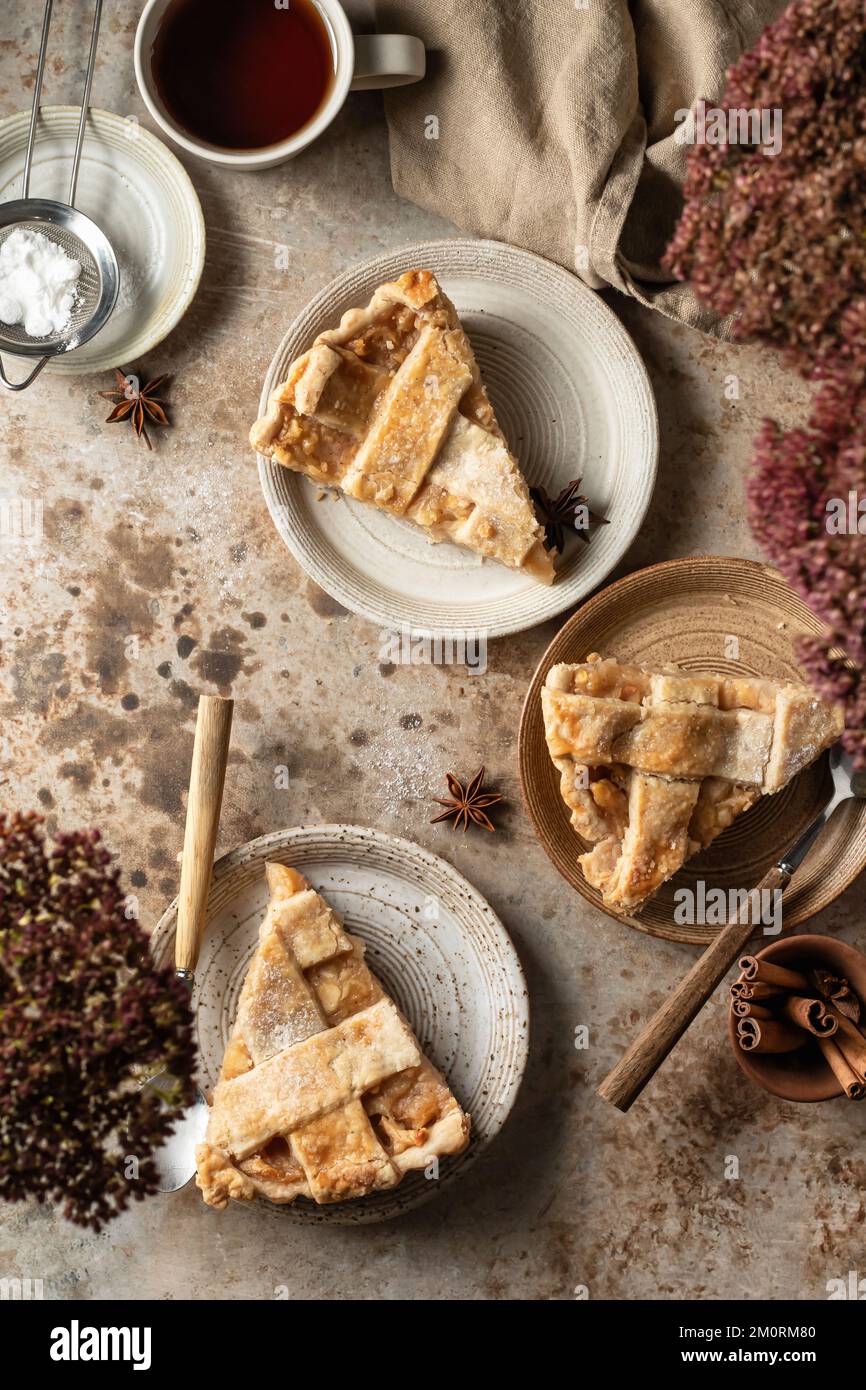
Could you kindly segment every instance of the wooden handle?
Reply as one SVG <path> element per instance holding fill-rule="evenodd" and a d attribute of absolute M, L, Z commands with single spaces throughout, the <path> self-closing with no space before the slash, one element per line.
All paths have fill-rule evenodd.
<path fill-rule="evenodd" d="M 233 712 L 233 701 L 211 696 L 200 696 L 191 769 L 179 894 L 175 954 L 175 969 L 194 972 L 198 959 L 220 815 Z"/>
<path fill-rule="evenodd" d="M 754 895 L 767 890 L 785 890 L 791 874 L 780 866 L 773 866 L 753 891 L 742 914 L 736 914 L 707 948 L 599 1087 L 598 1094 L 621 1110 L 627 1111 L 712 994 L 750 938 L 757 924 L 753 919 L 752 907 L 756 900 Z"/>

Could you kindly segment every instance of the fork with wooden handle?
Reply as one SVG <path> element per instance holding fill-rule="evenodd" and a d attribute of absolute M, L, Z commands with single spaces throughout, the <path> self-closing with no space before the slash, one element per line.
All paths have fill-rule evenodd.
<path fill-rule="evenodd" d="M 785 856 L 769 870 L 749 898 L 744 910 L 733 917 L 701 956 L 598 1088 L 598 1094 L 621 1110 L 627 1111 L 715 990 L 759 924 L 753 909 L 765 900 L 764 892 L 783 891 L 838 805 L 851 798 L 866 798 L 866 772 L 854 773 L 851 763 L 837 744 L 831 751 L 830 764 L 834 792 L 821 813 Z"/>

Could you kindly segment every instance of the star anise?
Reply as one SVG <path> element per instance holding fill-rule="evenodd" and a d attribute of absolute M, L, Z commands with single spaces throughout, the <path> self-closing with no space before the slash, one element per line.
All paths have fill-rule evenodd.
<path fill-rule="evenodd" d="M 129 419 L 138 438 L 143 439 L 149 450 L 152 446 L 146 428 L 146 421 L 166 427 L 170 423 L 163 408 L 162 398 L 155 394 L 168 379 L 166 374 L 151 379 L 143 388 L 135 375 L 125 373 L 119 368 L 115 368 L 116 389 L 98 393 L 102 398 L 118 401 L 107 418 L 106 424 Z"/>
<path fill-rule="evenodd" d="M 465 787 L 452 772 L 445 773 L 450 795 L 448 799 L 432 798 L 446 809 L 431 820 L 432 824 L 454 817 L 452 829 L 456 830 L 462 823 L 463 833 L 467 831 L 470 821 L 492 833 L 496 829 L 485 813 L 486 809 L 504 799 L 500 794 L 483 790 L 485 768 L 482 766 Z"/>
<path fill-rule="evenodd" d="M 574 531 L 587 545 L 591 538 L 588 533 L 588 527 L 576 525 L 576 513 L 579 506 L 585 507 L 589 523 L 608 524 L 608 519 L 592 512 L 586 497 L 580 492 L 581 478 L 569 482 L 553 500 L 542 485 L 529 490 L 539 521 L 545 526 L 545 544 L 548 549 L 554 549 L 561 554 L 564 549 L 566 528 Z"/>

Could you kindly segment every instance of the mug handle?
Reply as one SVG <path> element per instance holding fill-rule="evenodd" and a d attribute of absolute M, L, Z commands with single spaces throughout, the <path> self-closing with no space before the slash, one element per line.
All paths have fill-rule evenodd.
<path fill-rule="evenodd" d="M 416 37 L 396 34 L 366 34 L 354 36 L 355 56 L 354 73 L 351 85 L 352 90 L 379 90 L 407 85 L 423 79 L 426 69 L 426 52 L 423 42 Z"/>

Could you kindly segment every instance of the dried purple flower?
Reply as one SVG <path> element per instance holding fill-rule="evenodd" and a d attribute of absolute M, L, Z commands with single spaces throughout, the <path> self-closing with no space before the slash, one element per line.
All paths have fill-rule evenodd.
<path fill-rule="evenodd" d="M 762 34 L 756 46 L 730 68 L 722 109 L 782 111 L 781 151 L 772 158 L 756 143 L 695 144 L 689 151 L 684 210 L 665 262 L 679 278 L 689 280 L 697 296 L 723 314 L 736 314 L 732 335 L 739 340 L 763 341 L 784 349 L 792 362 L 808 376 L 850 353 L 843 317 L 851 305 L 863 318 L 866 295 L 866 34 L 863 0 L 797 0 Z M 866 356 L 862 335 L 854 351 L 862 369 Z"/>
<path fill-rule="evenodd" d="M 665 263 L 721 314 L 734 314 L 733 338 L 776 345 L 804 376 L 822 383 L 807 427 L 786 432 L 769 420 L 758 439 L 748 498 L 753 531 L 772 559 L 827 627 L 824 635 L 801 642 L 800 658 L 816 689 L 846 706 L 845 745 L 859 766 L 866 766 L 866 550 L 858 523 L 833 530 L 828 507 L 866 498 L 866 296 L 866 7 L 863 0 L 796 0 L 729 72 L 722 111 L 781 111 L 782 147 L 772 157 L 757 143 L 697 143 L 689 153 L 683 213 Z"/>
<path fill-rule="evenodd" d="M 754 470 L 747 487 L 750 518 L 755 535 L 772 560 L 827 627 L 824 636 L 802 640 L 799 655 L 807 673 L 820 693 L 845 705 L 846 727 L 843 743 L 858 767 L 866 767 L 866 539 L 858 527 L 866 525 L 866 515 L 858 511 L 866 492 L 866 394 L 848 398 L 845 381 L 833 379 L 827 382 L 817 394 L 808 427 L 785 432 L 774 422 L 766 421 L 757 441 Z"/>
<path fill-rule="evenodd" d="M 15 1201 L 28 1196 L 62 1203 L 69 1220 L 98 1229 L 131 1202 L 156 1191 L 156 1168 L 151 1154 L 173 1128 L 170 1113 L 133 1081 L 132 1068 L 141 1066 L 151 1072 L 166 1068 L 179 1079 L 177 1100 L 184 1105 L 192 1098 L 194 1058 L 191 1011 L 185 989 L 168 969 L 158 969 L 151 959 L 145 932 L 127 917 L 117 871 L 96 830 L 57 835 L 49 847 L 36 814 L 0 813 L 0 1197 Z"/>

